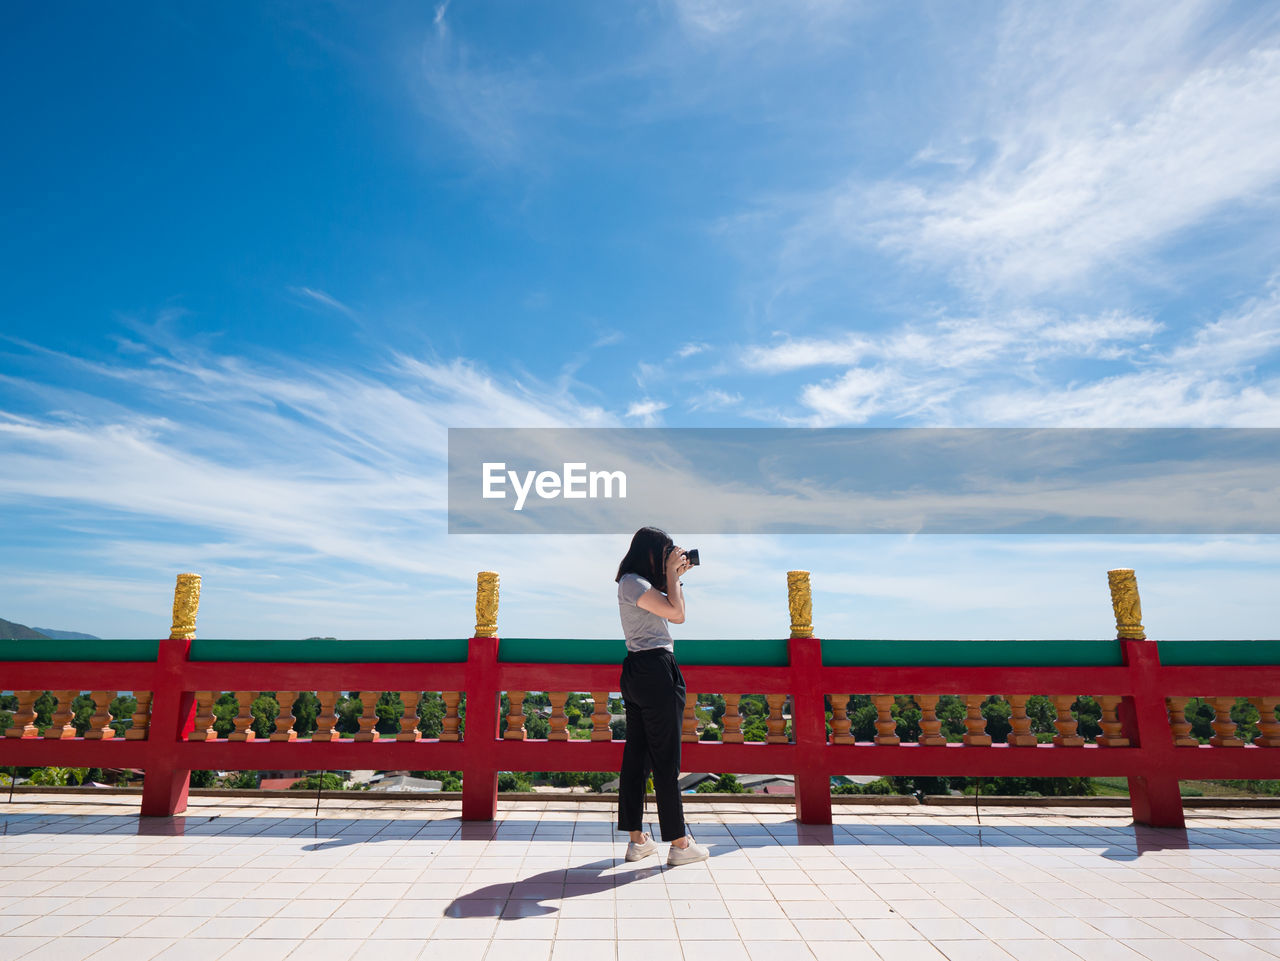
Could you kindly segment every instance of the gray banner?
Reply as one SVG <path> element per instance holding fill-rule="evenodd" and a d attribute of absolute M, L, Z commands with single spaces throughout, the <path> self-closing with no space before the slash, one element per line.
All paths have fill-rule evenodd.
<path fill-rule="evenodd" d="M 701 533 L 1158 534 L 1280 533 L 1280 429 L 1021 429 L 532 428 L 528 429 L 449 429 L 449 533 L 629 533 L 649 523 L 688 535 Z"/>

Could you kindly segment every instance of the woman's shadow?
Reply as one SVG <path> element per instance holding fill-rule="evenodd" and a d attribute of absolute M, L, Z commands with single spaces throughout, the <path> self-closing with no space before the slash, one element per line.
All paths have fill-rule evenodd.
<path fill-rule="evenodd" d="M 445 917 L 536 917 L 554 913 L 559 910 L 558 906 L 541 902 L 599 893 L 641 880 L 658 876 L 664 871 L 675 868 L 660 860 L 649 863 L 630 862 L 638 866 L 628 871 L 606 873 L 620 866 L 610 857 L 572 867 L 551 870 L 513 882 L 492 884 L 458 896 L 443 911 Z M 565 893 L 566 878 L 571 875 L 573 894 Z M 590 871 L 596 872 L 584 879 L 583 874 Z M 511 908 L 511 902 L 518 902 L 517 907 Z"/>

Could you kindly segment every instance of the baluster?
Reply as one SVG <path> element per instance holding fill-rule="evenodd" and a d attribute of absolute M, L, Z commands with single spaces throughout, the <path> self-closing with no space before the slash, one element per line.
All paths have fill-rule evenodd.
<path fill-rule="evenodd" d="M 404 706 L 404 711 L 400 720 L 401 731 L 394 737 L 398 741 L 417 741 L 421 739 L 422 735 L 418 727 L 420 719 L 417 711 L 423 692 L 399 692 Z"/>
<path fill-rule="evenodd" d="M 593 703 L 591 741 L 612 741 L 611 718 L 608 707 L 608 692 L 592 692 Z"/>
<path fill-rule="evenodd" d="M 894 696 L 885 694 L 872 695 L 872 700 L 877 712 L 877 718 L 875 725 L 877 732 L 874 738 L 875 745 L 897 745 L 901 742 L 896 732 L 896 723 L 891 714 L 891 710 L 894 705 Z"/>
<path fill-rule="evenodd" d="M 769 710 L 769 716 L 766 722 L 768 731 L 766 739 L 766 743 L 787 743 L 788 739 L 785 730 L 786 721 L 781 712 L 788 696 L 784 694 L 767 694 L 766 699 Z"/>
<path fill-rule="evenodd" d="M 1038 743 L 1036 735 L 1030 731 L 1031 721 L 1026 712 L 1026 705 L 1029 695 L 1007 695 L 1006 699 L 1011 708 L 1010 724 L 1012 729 L 1006 738 L 1008 744 L 1015 747 L 1034 746 Z"/>
<path fill-rule="evenodd" d="M 81 692 L 75 691 L 57 691 L 51 692 L 58 702 L 51 719 L 51 723 L 44 732 L 44 737 L 54 739 L 69 739 L 77 736 L 72 720 L 74 716 L 72 709 L 72 701 Z"/>
<path fill-rule="evenodd" d="M 1123 724 L 1118 718 L 1118 707 L 1122 700 L 1121 696 L 1115 695 L 1100 695 L 1096 699 L 1101 709 L 1101 717 L 1099 722 L 1102 732 L 1095 740 L 1099 747 L 1127 747 L 1130 743 L 1129 739 L 1123 735 Z"/>
<path fill-rule="evenodd" d="M 112 719 L 109 709 L 110 702 L 116 696 L 116 692 L 94 691 L 91 695 L 94 705 L 94 712 L 90 719 L 89 729 L 84 734 L 85 739 L 99 740 L 115 738 L 116 733 L 115 729 L 109 726 Z"/>
<path fill-rule="evenodd" d="M 1260 716 L 1257 724 L 1260 734 L 1252 740 L 1257 747 L 1280 747 L 1280 722 L 1277 722 L 1276 710 L 1280 702 L 1280 697 L 1264 697 L 1249 698 L 1250 703 L 1258 710 Z"/>
<path fill-rule="evenodd" d="M 744 738 L 742 732 L 742 718 L 739 710 L 740 694 L 723 694 L 726 709 L 722 719 L 722 735 L 721 739 L 723 743 L 744 743 Z"/>
<path fill-rule="evenodd" d="M 920 721 L 921 733 L 918 739 L 918 744 L 926 746 L 938 746 L 947 744 L 946 739 L 941 733 L 941 721 L 937 718 L 936 710 L 939 695 L 914 695 L 915 700 L 922 713 Z"/>
<path fill-rule="evenodd" d="M 527 692 L 521 691 L 508 691 L 509 707 L 507 717 L 507 726 L 503 735 L 504 739 L 525 740 L 527 736 L 525 728 L 525 720 L 523 710 L 523 703 Z"/>
<path fill-rule="evenodd" d="M 1230 717 L 1230 711 L 1235 703 L 1235 699 L 1230 697 L 1215 697 L 1207 699 L 1215 711 L 1215 716 L 1212 726 L 1215 733 L 1208 743 L 1215 747 L 1244 747 L 1244 740 L 1235 736 L 1237 725 Z"/>
<path fill-rule="evenodd" d="M 696 730 L 696 701 L 697 695 L 687 691 L 682 719 L 682 727 L 681 742 L 696 742 L 698 738 Z"/>
<path fill-rule="evenodd" d="M 851 696 L 847 694 L 831 694 L 830 698 L 832 713 L 831 725 L 832 729 L 831 743 L 842 744 L 851 744 L 856 742 L 851 733 L 851 722 L 847 714 L 847 706 Z"/>
<path fill-rule="evenodd" d="M 569 692 L 548 692 L 548 696 L 551 706 L 551 713 L 549 719 L 549 730 L 547 739 L 551 741 L 569 740 L 569 735 L 567 729 L 568 720 L 565 711 L 565 706 Z"/>
<path fill-rule="evenodd" d="M 251 709 L 252 705 L 259 692 L 237 691 L 233 693 L 239 710 L 234 720 L 234 730 L 228 734 L 227 740 L 235 742 L 246 742 L 255 740 L 257 734 L 250 728 L 254 720 Z"/>
<path fill-rule="evenodd" d="M 461 698 L 461 692 L 455 691 L 442 691 L 441 695 L 445 705 L 445 714 L 442 719 L 442 729 L 439 739 L 441 741 L 456 741 L 460 739 L 459 731 L 460 719 L 458 711 Z"/>
<path fill-rule="evenodd" d="M 342 691 L 317 691 L 317 697 L 320 704 L 317 715 L 317 727 L 311 737 L 311 741 L 324 742 L 330 742 L 340 739 L 340 734 L 335 729 L 337 721 L 336 706 Z"/>
<path fill-rule="evenodd" d="M 216 692 L 208 691 L 198 691 L 195 696 L 196 702 L 196 711 L 194 727 L 187 739 L 191 741 L 208 741 L 217 739 L 217 733 L 214 724 L 216 719 L 213 710 Z"/>
<path fill-rule="evenodd" d="M 1071 707 L 1076 698 L 1072 695 L 1055 695 L 1050 698 L 1056 711 L 1055 727 L 1058 733 L 1054 735 L 1052 742 L 1056 747 L 1080 747 L 1084 745 L 1084 738 L 1078 735 L 1078 721 L 1071 713 Z"/>
<path fill-rule="evenodd" d="M 1191 735 L 1192 725 L 1185 717 L 1185 709 L 1190 697 L 1166 697 L 1166 703 L 1174 745 L 1182 747 L 1199 747 L 1199 741 Z"/>
<path fill-rule="evenodd" d="M 14 691 L 19 703 L 17 710 L 13 713 L 12 726 L 5 730 L 5 736 L 11 738 L 36 737 L 39 733 L 38 729 L 34 722 L 36 717 L 35 702 L 42 692 L 34 691 Z"/>
<path fill-rule="evenodd" d="M 150 708 L 153 695 L 151 691 L 134 691 L 136 703 L 135 709 L 132 715 L 132 725 L 124 732 L 124 737 L 129 740 L 140 740 L 147 739 L 150 715 Z"/>
<path fill-rule="evenodd" d="M 981 710 L 982 703 L 985 699 L 985 695 L 965 695 L 966 713 L 965 722 L 966 732 L 962 738 L 962 743 L 969 746 L 991 746 L 992 738 L 986 731 L 986 719 Z"/>
<path fill-rule="evenodd" d="M 362 707 L 362 712 L 359 718 L 359 729 L 354 738 L 358 742 L 378 741 L 381 735 L 375 728 L 378 721 L 376 706 L 382 692 L 361 691 L 358 696 Z"/>
<path fill-rule="evenodd" d="M 275 723 L 274 731 L 269 735 L 269 740 L 273 742 L 289 742 L 297 740 L 297 734 L 294 729 L 295 719 L 293 707 L 299 692 L 292 691 L 275 692 L 279 710 Z"/>

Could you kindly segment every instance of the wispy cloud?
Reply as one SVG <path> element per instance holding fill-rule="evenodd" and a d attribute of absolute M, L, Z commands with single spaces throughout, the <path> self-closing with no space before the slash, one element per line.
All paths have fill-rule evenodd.
<path fill-rule="evenodd" d="M 846 256 L 858 248 L 875 248 L 924 267 L 946 270 L 965 289 L 978 295 L 1065 290 L 1087 276 L 1092 284 L 1118 273 L 1152 273 L 1152 257 L 1195 225 L 1275 199 L 1280 173 L 1280 32 L 1274 10 L 1260 8 L 1229 31 L 1218 22 L 1225 5 L 1192 2 L 1086 6 L 1071 12 L 1031 5 L 1008 7 L 995 59 L 984 78 L 954 78 L 972 104 L 958 106 L 955 129 L 923 146 L 915 159 L 945 156 L 949 166 L 871 180 L 860 170 L 813 196 L 785 233 L 785 268 L 803 282 L 802 264 Z"/>
<path fill-rule="evenodd" d="M 306 302 L 330 309 L 351 319 L 358 319 L 356 312 L 350 307 L 325 291 L 304 286 L 291 286 L 287 289 L 293 294 Z"/>
<path fill-rule="evenodd" d="M 626 412 L 626 418 L 640 421 L 643 426 L 653 426 L 660 422 L 659 414 L 670 405 L 651 399 L 645 399 L 630 404 Z"/>

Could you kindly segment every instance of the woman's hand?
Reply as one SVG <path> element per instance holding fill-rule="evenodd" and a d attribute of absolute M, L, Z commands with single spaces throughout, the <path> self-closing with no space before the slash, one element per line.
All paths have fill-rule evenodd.
<path fill-rule="evenodd" d="M 666 568 L 668 584 L 685 572 L 692 566 L 688 561 L 686 553 L 683 549 L 673 546 L 666 560 Z"/>

